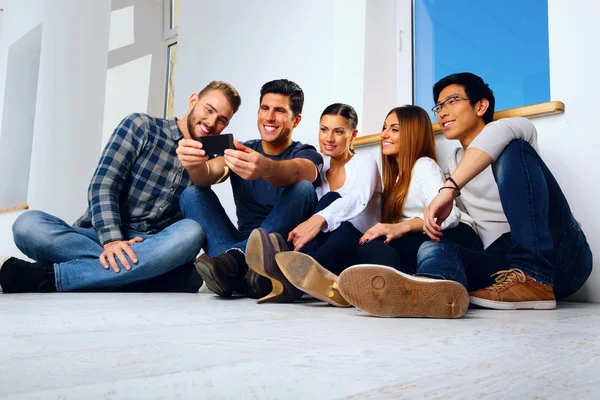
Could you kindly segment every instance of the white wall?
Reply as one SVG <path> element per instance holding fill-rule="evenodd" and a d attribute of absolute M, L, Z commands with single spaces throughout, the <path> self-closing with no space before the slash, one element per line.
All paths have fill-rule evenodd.
<path fill-rule="evenodd" d="M 18 0 L 4 0 L 0 3 L 0 7 L 4 9 L 2 21 L 2 30 L 0 36 L 0 122 L 3 118 L 4 102 L 4 97 L 6 82 L 7 57 L 10 46 L 38 25 L 43 22 L 44 6 L 45 0 L 30 0 L 26 1 Z M 8 213 L 0 213 L 0 254 L 15 255 L 21 254 L 13 243 L 11 228 L 14 221 L 22 212 L 17 211 Z M 8 179 L 8 175 L 6 171 L 0 171 L 0 179 Z M 0 138 L 2 133 L 0 130 Z"/>
<path fill-rule="evenodd" d="M 163 116 L 166 63 L 165 44 L 163 36 L 163 0 L 112 0 L 110 24 L 108 63 L 106 75 L 106 91 L 104 101 L 104 114 L 102 132 L 102 147 L 106 142 L 124 116 L 139 111 L 154 116 Z"/>
<path fill-rule="evenodd" d="M 147 112 L 158 116 L 162 115 L 164 75 L 163 8 L 161 0 L 4 0 L 0 5 L 5 10 L 0 45 L 0 93 L 4 93 L 6 70 L 6 54 L 10 45 L 39 24 L 43 23 L 42 44 L 28 197 L 27 202 L 32 209 L 39 209 L 56 215 L 71 223 L 82 214 L 87 206 L 87 188 L 103 147 L 103 127 L 111 131 L 120 119 L 131 112 Z M 21 212 L 0 213 L 0 254 L 22 256 L 12 241 L 11 226 Z M 119 21 L 118 10 L 127 9 L 131 12 Z M 111 10 L 118 12 L 111 27 Z M 109 53 L 109 39 L 112 27 L 112 47 Z M 0 98 L 0 114 L 3 109 L 3 94 Z M 7 179 L 6 174 L 1 172 L 2 179 Z M 113 119 L 104 120 L 107 114 Z"/>
<path fill-rule="evenodd" d="M 595 120 L 598 114 L 597 102 L 600 91 L 600 80 L 596 77 L 600 69 L 600 55 L 595 50 L 597 46 L 596 34 L 597 18 L 600 14 L 600 3 L 594 0 L 585 0 L 573 2 L 565 2 L 561 0 L 549 0 L 550 83 L 552 99 L 563 101 L 566 106 L 565 114 L 533 120 L 539 132 L 540 151 L 562 188 L 568 199 L 575 216 L 582 226 L 597 260 L 600 260 L 600 208 L 597 203 L 600 196 L 599 176 L 600 172 L 599 162 L 600 140 L 595 128 L 597 124 Z M 598 303 L 600 302 L 600 272 L 596 261 L 596 267 L 587 283 L 576 297 Z"/>
<path fill-rule="evenodd" d="M 47 2 L 45 7 L 37 107 L 34 131 L 34 138 L 28 200 L 30 207 L 43 210 L 71 222 L 84 212 L 87 200 L 86 193 L 90 178 L 96 166 L 100 142 L 103 111 L 110 14 L 110 1 L 53 0 Z"/>

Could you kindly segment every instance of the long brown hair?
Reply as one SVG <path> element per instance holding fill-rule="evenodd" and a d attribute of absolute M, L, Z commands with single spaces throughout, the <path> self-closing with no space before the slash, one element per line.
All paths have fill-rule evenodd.
<path fill-rule="evenodd" d="M 397 155 L 382 155 L 382 168 L 384 189 L 383 194 L 383 208 L 382 223 L 397 223 L 401 218 L 404 205 L 408 192 L 411 180 L 411 172 L 417 160 L 422 157 L 428 157 L 437 162 L 434 138 L 431 121 L 426 111 L 420 107 L 411 105 L 393 108 L 386 117 L 393 113 L 397 116 L 399 122 L 400 140 L 400 149 Z"/>

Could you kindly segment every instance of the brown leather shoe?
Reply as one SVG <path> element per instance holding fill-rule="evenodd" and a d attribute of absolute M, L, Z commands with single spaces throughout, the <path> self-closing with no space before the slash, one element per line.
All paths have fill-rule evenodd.
<path fill-rule="evenodd" d="M 196 269 L 206 283 L 207 287 L 214 293 L 222 297 L 230 297 L 233 292 L 233 287 L 236 281 L 237 268 L 237 264 L 232 256 L 226 253 L 217 256 L 213 258 L 204 253 L 196 259 L 195 263 Z"/>
<path fill-rule="evenodd" d="M 487 288 L 481 289 L 470 293 L 470 299 L 471 303 L 486 308 L 507 310 L 526 309 L 547 310 L 556 308 L 556 303 L 553 290 L 550 285 L 539 283 L 519 269 L 512 269 L 500 271 L 493 275 L 497 275 L 495 284 Z"/>

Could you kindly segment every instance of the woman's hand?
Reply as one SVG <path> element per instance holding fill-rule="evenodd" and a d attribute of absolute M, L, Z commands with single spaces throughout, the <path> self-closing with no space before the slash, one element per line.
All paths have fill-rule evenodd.
<path fill-rule="evenodd" d="M 287 241 L 293 243 L 294 247 L 294 251 L 298 251 L 305 245 L 317 236 L 318 234 L 327 224 L 326 220 L 322 216 L 318 215 L 314 215 L 304 222 L 298 225 L 295 229 L 290 232 L 288 236 Z"/>
<path fill-rule="evenodd" d="M 406 234 L 409 230 L 404 222 L 394 224 L 378 223 L 372 227 L 360 238 L 359 243 L 361 245 L 382 236 L 386 237 L 385 243 L 389 243 L 391 241 L 399 238 Z"/>

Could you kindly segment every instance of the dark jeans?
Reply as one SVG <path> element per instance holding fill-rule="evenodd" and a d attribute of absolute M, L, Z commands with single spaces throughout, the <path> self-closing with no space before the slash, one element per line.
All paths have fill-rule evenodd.
<path fill-rule="evenodd" d="M 377 264 L 390 266 L 402 272 L 413 275 L 415 274 L 424 275 L 417 270 L 417 256 L 419 249 L 424 243 L 429 242 L 433 243 L 425 233 L 419 233 L 411 233 L 392 241 L 388 244 L 385 243 L 385 237 L 376 239 L 370 242 L 358 246 L 356 251 L 361 264 Z M 443 231 L 442 243 L 455 243 L 460 244 L 468 248 L 479 249 L 483 248 L 480 238 L 474 230 L 469 226 L 463 223 L 459 223 L 456 227 L 449 229 Z"/>
<path fill-rule="evenodd" d="M 212 189 L 192 186 L 184 191 L 180 199 L 180 206 L 185 218 L 196 221 L 202 226 L 206 236 L 203 249 L 210 257 L 214 257 L 231 249 L 245 250 L 250 232 L 240 232 L 232 223 Z M 316 194 L 312 183 L 305 181 L 301 181 L 286 187 L 271 212 L 260 226 L 270 233 L 278 232 L 286 239 L 290 230 L 309 217 L 317 201 Z"/>
<path fill-rule="evenodd" d="M 358 241 L 363 234 L 349 222 L 345 220 L 338 228 L 333 231 L 327 232 L 321 232 L 311 241 L 304 246 L 300 251 L 313 257 L 324 267 L 335 274 L 339 275 L 342 271 L 352 265 L 356 264 L 358 259 L 355 250 Z M 337 199 L 341 198 L 340 194 L 336 192 L 329 192 L 320 199 L 313 212 L 313 215 L 324 209 Z"/>
<path fill-rule="evenodd" d="M 499 190 L 502 206 L 510 226 L 511 232 L 503 235 L 484 251 L 469 249 L 461 245 L 428 243 L 421 247 L 418 256 L 418 273 L 458 281 L 471 291 L 486 287 L 495 282 L 491 275 L 501 270 L 519 268 L 538 282 L 552 285 L 557 299 L 563 299 L 577 291 L 589 277 L 592 269 L 592 254 L 584 234 L 573 216 L 566 199 L 555 179 L 543 161 L 529 143 L 516 139 L 510 143 L 492 165 L 493 173 Z"/>

